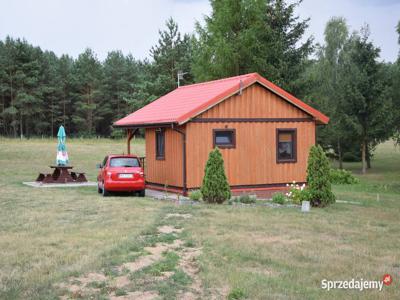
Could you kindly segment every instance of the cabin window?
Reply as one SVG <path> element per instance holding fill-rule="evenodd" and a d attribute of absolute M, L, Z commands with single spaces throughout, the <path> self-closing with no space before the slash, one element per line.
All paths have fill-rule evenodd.
<path fill-rule="evenodd" d="M 296 162 L 297 160 L 297 144 L 296 137 L 297 139 L 296 129 L 277 129 L 277 162 L 279 163 L 290 162 Z"/>
<path fill-rule="evenodd" d="M 213 143 L 215 149 L 215 147 L 224 148 L 235 148 L 236 144 L 235 130 L 233 129 L 214 129 L 213 132 Z"/>
<path fill-rule="evenodd" d="M 157 129 L 156 132 L 156 159 L 159 160 L 164 160 L 165 158 L 165 130 L 163 129 Z"/>

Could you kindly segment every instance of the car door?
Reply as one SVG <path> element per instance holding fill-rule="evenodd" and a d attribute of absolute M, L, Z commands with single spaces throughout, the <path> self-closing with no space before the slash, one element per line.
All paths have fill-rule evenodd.
<path fill-rule="evenodd" d="M 108 156 L 106 156 L 103 161 L 101 165 L 101 167 L 99 171 L 98 178 L 98 182 L 102 185 L 103 182 L 106 175 L 106 169 L 108 158 Z"/>

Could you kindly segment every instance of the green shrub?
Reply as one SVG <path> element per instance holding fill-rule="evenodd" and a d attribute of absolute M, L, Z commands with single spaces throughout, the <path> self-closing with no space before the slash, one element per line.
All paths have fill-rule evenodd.
<path fill-rule="evenodd" d="M 202 194 L 200 190 L 195 190 L 189 193 L 189 198 L 193 201 L 200 201 L 202 197 Z"/>
<path fill-rule="evenodd" d="M 256 196 L 247 194 L 241 194 L 239 197 L 239 201 L 240 203 L 249 204 L 256 203 Z"/>
<path fill-rule="evenodd" d="M 210 203 L 218 203 L 220 204 L 229 199 L 230 199 L 231 195 L 230 187 L 228 183 L 224 168 L 224 163 L 222 155 L 218 148 L 216 148 L 210 152 L 208 160 L 206 164 L 205 170 L 205 174 L 203 180 L 201 191 L 204 201 Z"/>
<path fill-rule="evenodd" d="M 279 204 L 284 204 L 286 200 L 285 196 L 281 193 L 275 193 L 272 198 L 272 202 Z"/>
<path fill-rule="evenodd" d="M 332 184 L 355 184 L 359 182 L 359 180 L 353 176 L 351 172 L 343 169 L 331 169 L 330 172 L 330 179 Z"/>
<path fill-rule="evenodd" d="M 236 203 L 251 204 L 256 203 L 256 199 L 257 199 L 255 195 L 243 194 L 239 195 L 241 196 L 235 196 L 231 198 L 228 202 L 229 205 L 233 205 L 231 204 Z"/>
<path fill-rule="evenodd" d="M 228 204 L 231 205 L 233 205 L 235 203 L 240 203 L 240 201 L 239 196 L 236 196 L 232 197 L 232 198 L 228 200 Z"/>
<path fill-rule="evenodd" d="M 289 191 L 286 195 L 289 201 L 295 204 L 301 204 L 302 201 L 310 201 L 311 197 L 310 195 L 310 191 L 306 188 L 305 183 L 301 186 L 294 182 L 290 185 L 290 189 Z"/>
<path fill-rule="evenodd" d="M 308 188 L 310 200 L 312 206 L 316 206 L 323 207 L 335 202 L 335 197 L 331 190 L 330 173 L 330 165 L 329 161 L 320 145 L 311 147 L 308 160 L 307 172 L 307 176 Z"/>

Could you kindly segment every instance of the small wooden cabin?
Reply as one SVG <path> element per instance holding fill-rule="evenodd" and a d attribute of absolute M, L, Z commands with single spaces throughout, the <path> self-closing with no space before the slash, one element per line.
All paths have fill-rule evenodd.
<path fill-rule="evenodd" d="M 207 159 L 210 151 L 215 147 L 219 147 L 222 153 L 229 183 L 233 191 L 255 191 L 281 188 L 294 181 L 301 183 L 306 182 L 306 171 L 309 148 L 315 144 L 317 124 L 328 124 L 329 118 L 256 73 L 239 76 L 180 87 L 120 120 L 114 123 L 115 127 L 128 129 L 128 153 L 130 148 L 130 140 L 137 128 L 145 128 L 146 151 L 146 165 L 145 172 L 147 187 L 155 189 L 165 189 L 186 194 L 188 190 L 197 189 L 201 186 Z"/>

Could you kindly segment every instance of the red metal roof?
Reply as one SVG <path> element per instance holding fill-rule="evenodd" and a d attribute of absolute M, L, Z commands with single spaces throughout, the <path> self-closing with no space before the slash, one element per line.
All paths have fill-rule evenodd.
<path fill-rule="evenodd" d="M 241 88 L 243 89 L 255 83 L 258 83 L 310 115 L 316 119 L 320 124 L 326 124 L 330 121 L 326 115 L 313 108 L 256 73 L 252 73 L 213 81 L 189 85 L 180 87 L 127 116 L 115 122 L 114 126 L 121 127 L 140 126 L 164 124 L 169 124 L 173 123 L 181 125 L 187 122 L 192 118 L 207 110 L 229 97 L 237 93 Z"/>

